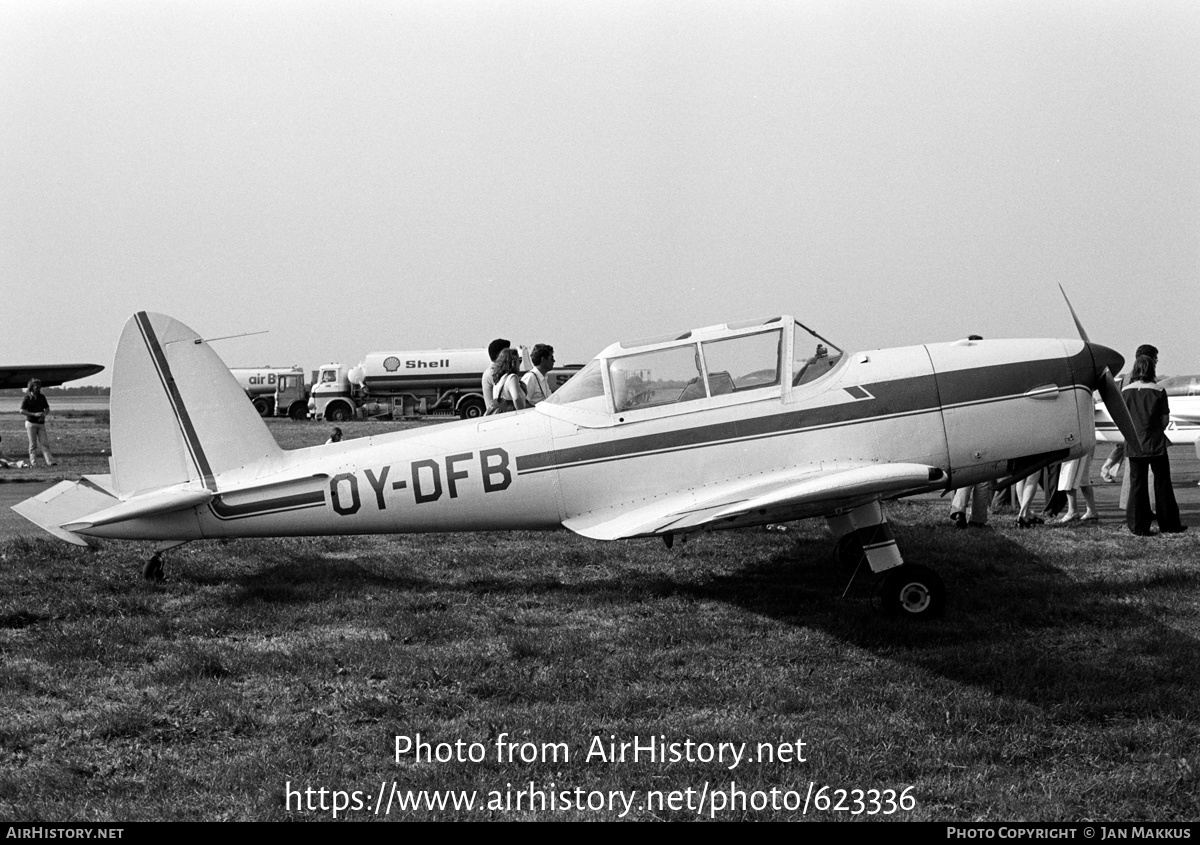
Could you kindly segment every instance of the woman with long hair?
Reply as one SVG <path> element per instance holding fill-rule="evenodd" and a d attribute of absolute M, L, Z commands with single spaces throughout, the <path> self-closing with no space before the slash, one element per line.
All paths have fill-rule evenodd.
<path fill-rule="evenodd" d="M 521 362 L 519 353 L 515 349 L 508 348 L 500 352 L 492 366 L 495 405 L 488 413 L 500 413 L 527 408 L 529 404 L 520 381 L 520 370 Z"/>
<path fill-rule="evenodd" d="M 1139 348 L 1135 363 L 1122 394 L 1133 421 L 1136 438 L 1125 443 L 1129 467 L 1130 492 L 1126 512 L 1127 525 L 1133 534 L 1143 536 L 1151 535 L 1150 525 L 1155 516 L 1151 509 L 1147 474 L 1152 472 L 1154 477 L 1155 507 L 1160 533 L 1177 533 L 1188 530 L 1181 522 L 1171 482 L 1168 449 L 1170 444 L 1165 432 L 1169 419 L 1169 407 L 1166 392 L 1156 384 L 1157 349 L 1145 344 Z"/>

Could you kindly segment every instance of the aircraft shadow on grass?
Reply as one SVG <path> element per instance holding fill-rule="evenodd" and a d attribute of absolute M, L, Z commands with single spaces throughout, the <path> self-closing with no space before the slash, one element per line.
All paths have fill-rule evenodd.
<path fill-rule="evenodd" d="M 334 589 L 344 595 L 356 592 L 395 591 L 429 596 L 415 601 L 412 612 L 435 614 L 449 610 L 456 595 L 520 597 L 618 604 L 681 597 L 697 601 L 725 603 L 783 624 L 819 630 L 848 644 L 949 680 L 1043 707 L 1063 707 L 1090 720 L 1150 714 L 1192 718 L 1200 692 L 1200 641 L 1164 624 L 1130 603 L 1149 590 L 1200 589 L 1200 573 L 1160 566 L 1126 579 L 1089 578 L 1081 581 L 1018 544 L 991 533 L 985 545 L 950 528 L 916 526 L 897 528 L 912 551 L 953 571 L 958 585 L 951 611 L 936 624 L 879 615 L 871 607 L 872 581 L 858 577 L 841 599 L 849 574 L 833 560 L 829 539 L 798 537 L 767 559 L 724 574 L 689 579 L 632 567 L 611 567 L 584 579 L 531 572 L 518 564 L 450 582 L 423 572 L 420 561 L 381 573 L 347 560 L 331 561 L 319 553 L 231 579 L 239 587 L 228 599 L 236 607 L 255 602 L 298 604 L 323 601 Z M 185 568 L 179 576 L 198 585 L 229 584 L 230 578 Z M 689 548 L 667 553 L 659 544 L 645 542 L 646 555 L 670 555 L 684 564 Z"/>

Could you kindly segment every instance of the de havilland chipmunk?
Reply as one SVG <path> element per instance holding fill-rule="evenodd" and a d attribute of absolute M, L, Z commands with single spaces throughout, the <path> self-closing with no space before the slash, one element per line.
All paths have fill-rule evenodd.
<path fill-rule="evenodd" d="M 1084 339 L 967 340 L 847 354 L 791 317 L 707 327 L 672 336 L 608 346 L 546 401 L 526 410 L 294 450 L 282 450 L 208 342 L 171 317 L 140 311 L 126 323 L 115 354 L 111 400 L 111 474 L 64 481 L 13 508 L 66 542 L 85 544 L 100 538 L 157 541 L 144 576 L 162 578 L 161 551 L 191 540 L 306 535 L 553 529 L 562 527 L 599 541 L 661 536 L 669 547 L 677 535 L 823 516 L 838 542 L 838 553 L 879 576 L 883 606 L 913 618 L 936 616 L 945 604 L 945 588 L 932 569 L 903 561 L 880 502 L 888 499 L 998 479 L 1015 480 L 1052 462 L 1082 455 L 1094 447 L 1092 391 L 1099 389 L 1120 422 L 1130 423 L 1112 376 L 1124 362 L 1114 350 Z"/>

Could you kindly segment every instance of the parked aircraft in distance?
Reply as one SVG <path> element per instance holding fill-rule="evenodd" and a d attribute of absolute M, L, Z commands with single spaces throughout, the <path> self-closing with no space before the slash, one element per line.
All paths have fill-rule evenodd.
<path fill-rule="evenodd" d="M 1052 462 L 1079 456 L 1093 448 L 1092 390 L 1102 389 L 1110 406 L 1125 411 L 1111 376 L 1124 362 L 1114 350 L 1088 341 L 1055 339 L 960 341 L 848 354 L 791 317 L 716 326 L 606 348 L 548 400 L 527 410 L 288 451 L 281 450 L 219 357 L 195 332 L 170 317 L 140 311 L 127 322 L 116 351 L 111 398 L 112 474 L 59 484 L 13 508 L 57 537 L 82 545 L 97 537 L 159 541 L 143 572 L 147 578 L 162 578 L 161 551 L 186 541 L 213 538 L 567 528 L 586 537 L 605 540 L 661 536 L 669 547 L 676 535 L 825 516 L 842 559 L 879 576 L 884 607 L 917 618 L 938 615 L 946 601 L 943 582 L 931 568 L 903 561 L 880 503 L 886 499 L 1029 474 Z"/>
<path fill-rule="evenodd" d="M 30 380 L 36 378 L 40 380 L 43 388 L 60 385 L 65 382 L 80 379 L 100 372 L 105 368 L 101 365 L 91 364 L 54 364 L 50 365 L 36 365 L 0 366 L 0 389 L 25 388 Z"/>
<path fill-rule="evenodd" d="M 1195 443 L 1200 457 L 1200 374 L 1160 378 L 1157 385 L 1166 391 L 1170 410 L 1170 418 L 1165 432 L 1172 444 Z M 1095 413 L 1096 436 L 1098 441 L 1118 443 L 1125 439 L 1104 407 L 1097 405 Z"/>

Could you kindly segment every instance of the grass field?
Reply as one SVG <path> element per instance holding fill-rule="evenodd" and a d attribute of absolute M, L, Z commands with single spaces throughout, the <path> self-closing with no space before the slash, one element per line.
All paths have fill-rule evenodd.
<path fill-rule="evenodd" d="M 1194 820 L 1200 818 L 1200 542 L 1194 534 L 1139 540 L 1112 523 L 1090 528 L 958 532 L 946 522 L 944 503 L 917 500 L 888 506 L 905 558 L 935 567 L 951 586 L 947 616 L 933 624 L 909 624 L 876 613 L 866 580 L 847 587 L 822 522 L 699 536 L 669 551 L 658 540 L 600 544 L 564 532 L 238 541 L 190 544 L 167 554 L 168 581 L 151 585 L 138 577 L 144 549 L 120 542 L 95 552 L 24 536 L 0 541 L 0 818 L 12 820 L 331 819 L 335 801 L 345 801 L 338 818 L 783 819 L 806 817 L 926 820 Z M 587 759 L 593 744 L 634 740 L 747 745 L 736 769 L 726 762 Z M 397 759 L 396 736 L 484 751 L 478 761 Z M 475 808 L 399 809 L 407 790 L 452 790 L 475 795 Z M 323 440 L 325 427 L 286 423 L 272 428 L 284 446 Z M 841 811 L 811 800 L 839 789 L 850 790 Z M 764 761 L 767 748 L 797 750 L 805 759 Z M 555 807 L 528 809 L 529 794 L 555 797 Z M 912 803 L 889 814 L 887 791 Z M 496 759 L 512 741 L 515 762 Z M 392 808 L 374 812 L 381 789 Z"/>

